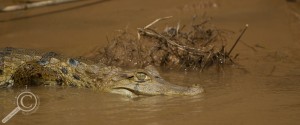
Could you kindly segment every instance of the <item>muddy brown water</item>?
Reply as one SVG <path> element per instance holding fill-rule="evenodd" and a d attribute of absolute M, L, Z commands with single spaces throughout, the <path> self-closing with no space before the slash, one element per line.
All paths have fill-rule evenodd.
<path fill-rule="evenodd" d="M 172 23 L 179 21 L 183 23 L 188 23 L 194 13 L 203 14 L 205 11 L 207 15 L 214 17 L 213 23 L 219 27 L 239 32 L 245 24 L 250 24 L 249 29 L 233 53 L 239 53 L 240 55 L 237 60 L 243 69 L 227 68 L 222 72 L 208 71 L 202 73 L 165 70 L 161 73 L 165 79 L 176 84 L 189 85 L 196 83 L 204 86 L 205 94 L 191 97 L 173 97 L 159 96 L 135 99 L 130 99 L 117 95 L 92 91 L 87 89 L 77 89 L 71 88 L 67 89 L 47 88 L 29 88 L 40 97 L 40 106 L 36 112 L 29 115 L 17 114 L 6 124 L 128 124 L 145 124 L 150 125 L 171 124 L 175 125 L 184 124 L 223 125 L 300 125 L 300 119 L 300 37 L 299 33 L 300 23 L 300 4 L 281 0 L 217 0 L 213 1 L 209 0 L 167 0 L 163 1 L 155 0 L 148 1 L 132 0 L 97 0 L 87 1 L 61 5 L 7 13 L 0 13 L 0 47 L 13 46 L 11 47 L 32 48 L 50 51 L 56 51 L 69 56 L 75 56 L 86 55 L 96 48 L 103 47 L 106 43 L 106 36 L 110 37 L 118 29 L 122 29 L 128 26 L 133 32 L 136 27 L 141 27 L 159 17 L 173 15 Z M 21 90 L 0 90 L 0 119 L 4 118 L 7 114 L 15 108 L 15 97 Z M 0 7 L 11 4 L 9 0 L 0 0 Z M 92 5 L 80 6 L 91 2 L 97 2 Z M 229 41 L 228 46 L 234 43 Z M 167 21 L 161 24 L 166 25 Z"/>

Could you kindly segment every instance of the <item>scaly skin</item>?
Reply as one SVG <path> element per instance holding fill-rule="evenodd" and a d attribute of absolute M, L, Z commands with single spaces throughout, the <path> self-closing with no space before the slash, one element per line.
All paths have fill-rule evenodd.
<path fill-rule="evenodd" d="M 0 50 L 0 87 L 4 88 L 9 87 L 21 87 L 26 85 L 31 86 L 37 86 L 41 85 L 46 86 L 65 86 L 93 88 L 98 90 L 126 95 L 132 97 L 147 95 L 195 95 L 203 92 L 203 89 L 197 86 L 189 87 L 184 87 L 168 83 L 161 78 L 157 70 L 152 66 L 148 66 L 144 69 L 139 69 L 127 71 L 123 70 L 120 68 L 112 66 L 107 66 L 103 64 L 94 64 L 88 60 L 68 58 L 62 56 L 52 52 L 44 53 L 25 49 L 5 48 Z"/>

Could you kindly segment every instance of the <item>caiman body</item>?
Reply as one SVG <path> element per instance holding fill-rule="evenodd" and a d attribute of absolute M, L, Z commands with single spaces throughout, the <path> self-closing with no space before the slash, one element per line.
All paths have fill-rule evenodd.
<path fill-rule="evenodd" d="M 44 53 L 26 49 L 4 48 L 0 50 L 0 87 L 21 87 L 26 85 L 31 86 L 66 86 L 91 88 L 107 92 L 116 93 L 133 97 L 133 96 L 162 95 L 195 95 L 203 92 L 203 89 L 198 86 L 188 87 L 184 87 L 169 83 L 163 79 L 161 77 L 156 69 L 152 66 L 148 66 L 143 69 L 127 70 L 123 70 L 119 67 L 109 66 L 100 63 L 96 63 L 82 59 L 67 58 L 52 52 Z"/>

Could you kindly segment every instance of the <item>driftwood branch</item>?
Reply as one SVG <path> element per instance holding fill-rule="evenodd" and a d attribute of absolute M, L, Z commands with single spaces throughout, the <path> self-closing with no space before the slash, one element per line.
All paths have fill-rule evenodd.
<path fill-rule="evenodd" d="M 162 20 L 168 19 L 173 17 L 172 16 L 168 16 L 168 17 L 159 18 L 152 22 L 143 28 L 146 29 L 158 22 Z"/>
<path fill-rule="evenodd" d="M 33 8 L 45 6 L 54 5 L 70 2 L 78 1 L 80 0 L 44 0 L 46 1 L 42 1 L 30 3 L 17 5 L 13 5 L 5 7 L 0 9 L 0 12 L 8 12 L 12 11 L 23 10 Z"/>
<path fill-rule="evenodd" d="M 143 28 L 138 28 L 138 34 L 137 32 L 138 36 L 138 40 L 140 40 L 140 31 L 146 31 L 144 30 L 148 29 L 153 25 L 162 20 L 168 19 L 173 17 L 171 16 L 166 16 L 168 17 L 159 18 L 155 20 Z M 151 34 L 149 31 L 148 34 L 149 32 L 152 36 L 153 35 L 155 34 Z"/>
<path fill-rule="evenodd" d="M 137 37 L 129 32 L 122 32 L 112 39 L 110 43 L 103 50 L 99 50 L 99 55 L 93 59 L 99 60 L 103 63 L 109 65 L 114 65 L 128 67 L 142 67 L 148 65 L 162 66 L 172 68 L 177 68 L 197 70 L 202 71 L 205 69 L 214 65 L 222 69 L 224 64 L 225 65 L 235 64 L 225 50 L 225 46 L 224 44 L 227 40 L 224 35 L 228 35 L 226 31 L 221 30 L 214 27 L 209 24 L 204 16 L 204 23 L 196 24 L 192 24 L 184 30 L 185 25 L 178 23 L 174 26 L 167 26 L 162 30 L 153 27 L 158 23 L 172 17 L 170 16 L 158 18 L 148 24 L 137 29 Z"/>
<path fill-rule="evenodd" d="M 249 25 L 247 24 L 246 23 L 245 27 L 242 32 L 239 36 L 237 40 L 236 40 L 234 44 L 231 48 L 228 53 L 228 55 L 230 55 L 232 51 L 235 47 L 243 35 L 247 29 Z"/>
<path fill-rule="evenodd" d="M 168 44 L 176 47 L 180 50 L 182 50 L 190 53 L 191 54 L 200 55 L 204 55 L 202 54 L 207 52 L 209 51 L 205 51 L 201 49 L 197 49 L 195 48 L 182 45 L 179 44 L 172 40 L 171 40 L 163 35 L 162 35 L 159 33 L 158 33 L 154 30 L 150 28 L 153 25 L 162 20 L 168 19 L 173 17 L 172 16 L 168 16 L 168 17 L 159 18 L 149 24 L 143 28 L 138 28 L 138 39 L 140 39 L 140 34 L 145 35 L 157 38 L 162 39 L 168 43 Z M 180 25 L 178 22 L 176 29 L 177 34 L 178 34 L 180 26 Z"/>

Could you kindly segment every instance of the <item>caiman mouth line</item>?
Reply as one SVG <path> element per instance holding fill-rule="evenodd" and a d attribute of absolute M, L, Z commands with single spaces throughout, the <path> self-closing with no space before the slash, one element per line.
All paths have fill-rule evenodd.
<path fill-rule="evenodd" d="M 135 95 L 140 96 L 138 95 L 149 96 L 154 96 L 149 94 L 150 95 L 147 94 L 143 94 L 140 92 L 129 88 L 123 87 L 118 87 L 116 88 L 112 88 L 115 90 L 123 90 L 128 91 Z"/>

